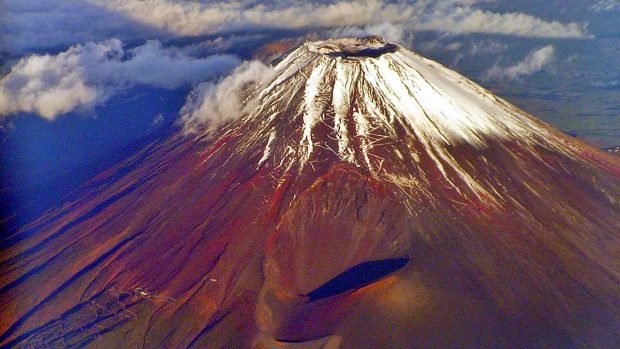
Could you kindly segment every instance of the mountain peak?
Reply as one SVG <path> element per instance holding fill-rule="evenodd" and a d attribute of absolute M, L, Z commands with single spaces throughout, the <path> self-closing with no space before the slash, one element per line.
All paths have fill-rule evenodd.
<path fill-rule="evenodd" d="M 459 152 L 486 149 L 492 142 L 509 141 L 528 147 L 536 146 L 566 153 L 570 152 L 565 143 L 547 126 L 461 75 L 435 62 L 379 37 L 373 36 L 359 39 L 348 38 L 309 42 L 301 45 L 275 67 L 273 76 L 264 84 L 253 105 L 254 109 L 245 122 L 253 125 L 248 147 L 263 144 L 258 166 L 265 164 L 267 160 L 301 172 L 340 161 L 350 163 L 379 177 L 388 178 L 405 186 L 418 185 L 412 176 L 428 160 L 453 188 L 466 187 L 476 196 L 494 197 L 470 175 L 466 165 L 459 163 Z"/>
<path fill-rule="evenodd" d="M 0 241 L 0 315 L 0 347 L 97 346 L 280 348 L 339 347 L 346 348 L 477 347 L 508 348 L 571 347 L 609 348 L 620 342 L 620 316 L 618 247 L 620 243 L 620 161 L 545 125 L 457 73 L 405 49 L 374 38 L 323 41 L 301 45 L 277 65 L 246 106 L 249 114 L 212 136 L 194 138 L 178 132 L 95 178 L 69 201 Z"/>

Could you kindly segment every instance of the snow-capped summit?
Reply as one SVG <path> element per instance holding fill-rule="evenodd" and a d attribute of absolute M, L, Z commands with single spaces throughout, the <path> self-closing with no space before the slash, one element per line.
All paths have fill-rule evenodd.
<path fill-rule="evenodd" d="M 463 188 L 479 198 L 483 196 L 492 204 L 503 200 L 501 193 L 494 193 L 471 172 L 494 166 L 482 153 L 460 160 L 459 149 L 464 148 L 472 152 L 487 149 L 499 143 L 518 144 L 531 152 L 528 156 L 540 158 L 545 150 L 572 156 L 571 146 L 563 135 L 499 98 L 465 77 L 437 63 L 375 36 L 363 38 L 331 39 L 303 44 L 275 67 L 273 75 L 266 79 L 250 103 L 252 110 L 245 123 L 253 125 L 247 139 L 248 147 L 262 144 L 262 153 L 258 161 L 259 166 L 270 160 L 280 166 L 301 171 L 310 167 L 315 170 L 323 164 L 344 161 L 401 185 L 423 187 L 431 168 L 440 172 L 449 186 L 461 193 Z"/>

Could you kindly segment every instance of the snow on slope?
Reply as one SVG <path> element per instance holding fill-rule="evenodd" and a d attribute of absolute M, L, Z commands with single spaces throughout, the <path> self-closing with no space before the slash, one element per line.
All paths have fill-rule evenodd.
<path fill-rule="evenodd" d="M 399 171 L 384 165 L 386 156 L 399 162 L 419 163 L 421 151 L 431 158 L 448 183 L 460 193 L 460 187 L 448 173 L 457 172 L 459 179 L 478 197 L 494 197 L 473 178 L 454 157 L 448 148 L 465 143 L 479 150 L 488 146 L 488 140 L 515 141 L 532 150 L 533 157 L 539 157 L 532 145 L 541 145 L 546 148 L 570 154 L 570 148 L 542 123 L 497 97 L 463 76 L 415 53 L 377 37 L 358 39 L 334 39 L 303 44 L 275 67 L 273 75 L 262 84 L 263 88 L 251 105 L 256 108 L 245 121 L 259 126 L 250 142 L 265 144 L 260 166 L 271 156 L 276 156 L 275 162 L 302 169 L 309 164 L 322 161 L 316 153 L 320 150 L 327 150 L 339 159 L 367 169 L 373 174 L 407 186 L 419 184 L 410 176 L 411 164 L 406 164 Z M 302 130 L 296 139 L 291 130 Z M 328 126 L 327 134 L 319 129 Z"/>

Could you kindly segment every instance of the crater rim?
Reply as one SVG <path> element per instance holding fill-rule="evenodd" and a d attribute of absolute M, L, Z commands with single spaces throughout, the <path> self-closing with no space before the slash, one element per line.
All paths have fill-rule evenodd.
<path fill-rule="evenodd" d="M 307 43 L 308 50 L 317 53 L 334 58 L 338 57 L 354 59 L 373 58 L 377 58 L 385 54 L 394 52 L 398 50 L 399 46 L 388 42 L 380 36 L 368 36 L 360 38 L 347 38 L 329 39 L 321 41 L 311 42 Z"/>

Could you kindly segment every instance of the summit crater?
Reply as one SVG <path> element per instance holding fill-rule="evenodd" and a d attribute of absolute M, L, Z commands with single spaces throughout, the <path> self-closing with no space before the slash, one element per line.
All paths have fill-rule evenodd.
<path fill-rule="evenodd" d="M 308 50 L 326 55 L 330 57 L 337 57 L 348 58 L 353 60 L 357 60 L 365 58 L 377 58 L 384 54 L 396 52 L 400 47 L 395 44 L 387 42 L 383 38 L 376 36 L 370 36 L 363 38 L 351 38 L 331 39 L 322 41 L 306 43 Z"/>

